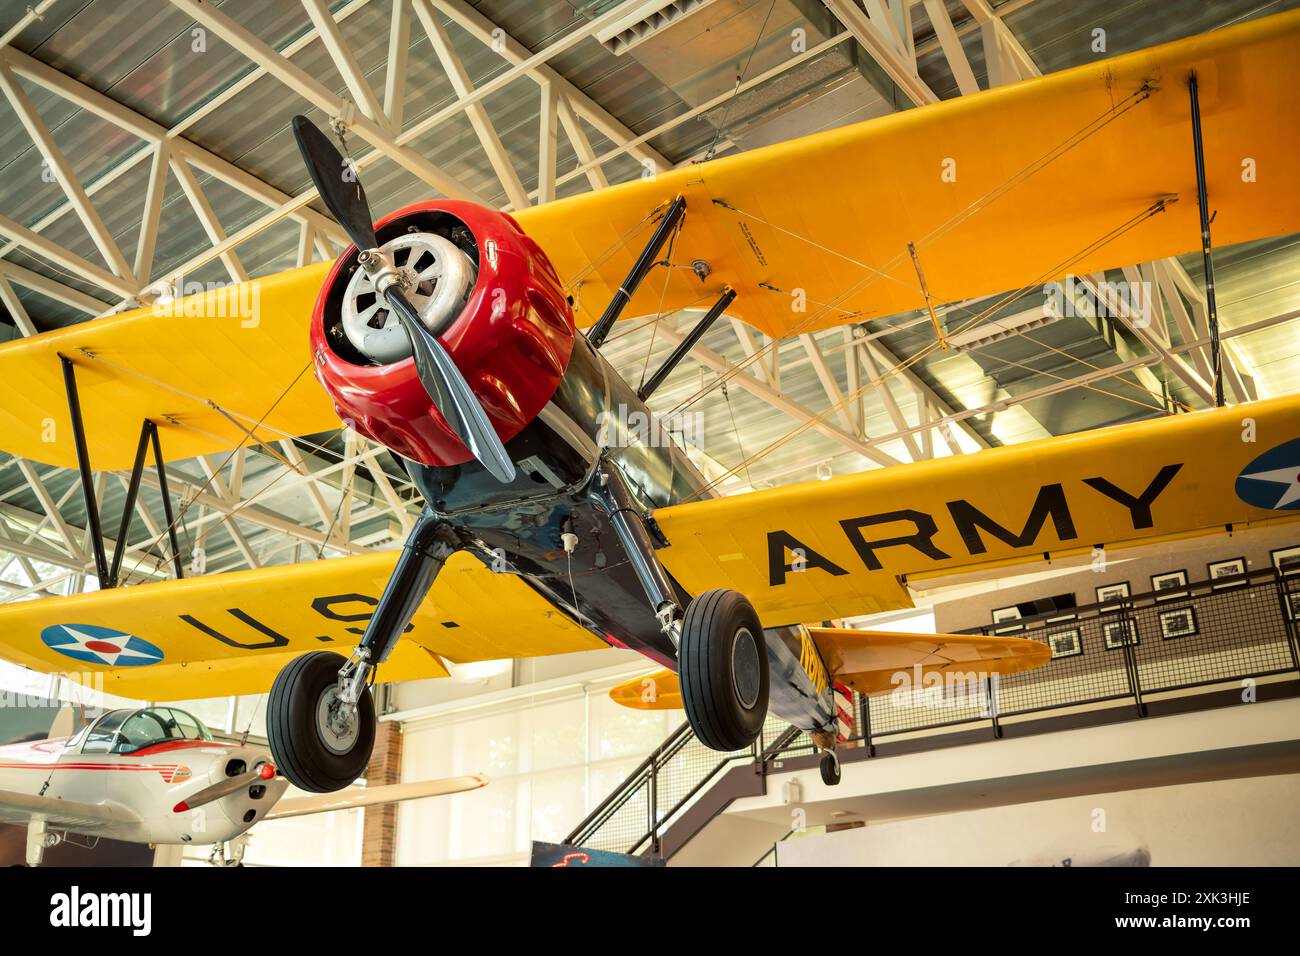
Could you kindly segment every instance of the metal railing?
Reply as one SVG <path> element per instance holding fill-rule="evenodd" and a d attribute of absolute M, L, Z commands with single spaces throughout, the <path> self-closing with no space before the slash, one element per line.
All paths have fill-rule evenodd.
<path fill-rule="evenodd" d="M 1012 636 L 1043 642 L 1052 648 L 1052 660 L 1036 670 L 993 678 L 973 672 L 926 679 L 917 673 L 899 673 L 895 692 L 870 698 L 854 695 L 858 722 L 851 744 L 874 756 L 877 743 L 983 725 L 998 739 L 1007 723 L 1049 713 L 1133 707 L 1132 717 L 1147 717 L 1147 701 L 1213 685 L 1300 673 L 1300 573 L 1281 574 L 1269 569 L 968 630 L 961 633 Z M 729 769 L 813 752 L 808 736 L 776 718 L 769 718 L 757 742 L 749 749 L 722 756 L 702 745 L 684 722 L 570 834 L 565 842 L 634 854 L 660 854 L 662 836 Z"/>
<path fill-rule="evenodd" d="M 729 754 L 721 754 L 700 743 L 685 721 L 565 838 L 565 843 L 632 854 L 658 853 L 661 836 L 705 791 L 717 778 L 734 766 L 750 765 L 767 760 L 786 750 L 801 732 L 776 718 L 769 718 L 755 743 L 749 748 Z"/>

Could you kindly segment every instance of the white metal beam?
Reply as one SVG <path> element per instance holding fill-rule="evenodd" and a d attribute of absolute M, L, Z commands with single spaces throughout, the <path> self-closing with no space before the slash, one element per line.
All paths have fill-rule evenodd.
<path fill-rule="evenodd" d="M 191 163 L 196 168 L 223 181 L 267 205 L 274 206 L 288 199 L 287 195 L 242 169 L 193 142 L 181 139 L 159 124 L 43 62 L 14 49 L 2 49 L 0 59 L 11 67 L 14 73 L 59 96 L 65 100 L 151 144 L 167 139 L 179 142 Z M 342 239 L 344 234 L 341 228 L 330 219 L 309 209 L 295 211 L 295 218 L 306 218 L 329 235 Z M 149 154 L 144 151 L 136 154 L 135 161 L 139 161 Z M 92 194 L 96 191 L 93 185 L 86 190 Z"/>
<path fill-rule="evenodd" d="M 365 72 L 343 39 L 338 25 L 324 0 L 302 0 L 303 5 L 331 59 L 344 81 L 355 103 L 369 119 L 382 128 L 388 126 L 387 116 L 366 79 Z"/>
<path fill-rule="evenodd" d="M 635 138 L 631 131 L 552 68 L 541 61 L 525 47 L 464 0 L 431 0 L 438 10 L 485 45 L 499 53 L 514 69 L 524 72 L 537 82 L 552 82 L 577 113 L 614 144 L 627 143 Z M 672 164 L 652 148 L 642 142 L 624 148 L 646 167 L 658 172 L 670 168 Z M 584 34 L 589 36 L 601 28 L 595 19 L 587 24 Z"/>
<path fill-rule="evenodd" d="M 24 337 L 34 335 L 37 331 L 20 299 L 6 278 L 0 275 L 0 298 L 9 313 L 20 333 Z"/>
<path fill-rule="evenodd" d="M 832 408 L 850 433 L 861 434 L 844 399 L 844 395 L 813 334 L 804 333 L 799 335 L 799 339 Z"/>
<path fill-rule="evenodd" d="M 256 64 L 260 65 L 293 92 L 334 118 L 344 118 L 349 111 L 344 101 L 321 82 L 221 10 L 201 0 L 170 0 L 175 6 Z M 370 144 L 411 173 L 448 196 L 482 202 L 477 193 L 409 147 L 401 145 L 385 128 L 364 115 L 355 115 L 347 125 Z"/>
<path fill-rule="evenodd" d="M 738 370 L 724 357 L 698 344 L 688 353 L 692 360 L 721 375 L 729 375 L 728 382 L 744 389 L 778 410 L 839 443 L 846 448 L 880 465 L 901 464 L 898 460 L 874 447 L 875 439 L 864 441 L 826 421 L 815 412 L 788 398 L 771 386 L 764 383 L 746 369 Z M 660 324 L 657 335 L 676 345 L 686 337 L 666 322 Z"/>
<path fill-rule="evenodd" d="M 19 245 L 61 267 L 79 278 L 110 291 L 126 299 L 134 298 L 139 290 L 134 278 L 124 279 L 103 268 L 88 261 L 42 235 L 5 216 L 0 216 L 0 234 L 7 236 Z"/>
<path fill-rule="evenodd" d="M 597 159 L 586 132 L 582 127 L 581 122 L 566 95 L 559 95 L 557 102 L 558 119 L 575 154 L 579 164 L 584 170 L 590 186 L 594 190 L 607 187 L 609 182 Z M 553 82 L 547 81 L 546 86 L 555 91 L 556 87 Z M 551 190 L 556 184 L 552 183 Z"/>
<path fill-rule="evenodd" d="M 410 9 L 409 0 L 392 0 L 388 53 L 386 64 L 385 87 L 383 109 L 391 129 L 400 130 L 403 124 L 407 69 L 410 38 Z"/>
<path fill-rule="evenodd" d="M 852 0 L 823 0 L 824 4 L 907 96 L 917 105 L 937 102 L 939 98 L 917 74 L 915 60 L 908 57 L 889 35 L 897 36 L 887 16 L 883 23 L 870 17 Z"/>
<path fill-rule="evenodd" d="M 545 83 L 539 87 L 539 125 L 538 182 L 536 197 L 539 204 L 551 201 L 555 198 L 558 124 L 558 94 L 553 83 Z"/>
<path fill-rule="evenodd" d="M 103 220 L 91 202 L 78 177 L 10 68 L 4 61 L 0 59 L 0 86 L 28 135 L 42 155 L 108 267 L 120 278 L 126 279 L 134 274 Z"/>
<path fill-rule="evenodd" d="M 146 188 L 141 227 L 139 232 L 133 273 L 140 284 L 147 285 L 151 279 L 162 206 L 166 187 L 170 158 L 170 150 L 166 141 L 161 141 L 154 145 L 149 178 Z"/>
<path fill-rule="evenodd" d="M 26 460 L 18 459 L 17 466 L 60 538 L 69 555 L 75 557 L 85 558 L 86 552 L 78 541 L 76 536 L 64 518 L 58 504 L 33 465 Z"/>
<path fill-rule="evenodd" d="M 957 34 L 948 13 L 944 0 L 924 0 L 924 5 L 944 54 L 962 95 L 978 92 L 979 88 L 960 39 Z"/>
<path fill-rule="evenodd" d="M 518 210 L 529 205 L 527 193 L 511 161 L 487 112 L 485 105 L 481 102 L 469 102 L 465 107 L 466 116 L 511 204 Z M 417 17 L 456 95 L 463 101 L 470 97 L 474 89 L 467 72 L 448 35 L 427 0 L 412 0 Z"/>
<path fill-rule="evenodd" d="M 171 170 L 176 177 L 191 207 L 210 241 L 214 247 L 225 241 L 227 236 L 211 205 L 187 163 L 185 155 L 177 155 L 174 150 L 170 160 Z M 220 257 L 232 282 L 248 282 L 249 276 L 232 248 L 221 253 Z"/>
<path fill-rule="evenodd" d="M 903 433 L 910 427 L 902 413 L 888 381 L 882 373 L 882 363 L 878 363 L 876 354 L 873 350 L 873 343 L 860 343 L 846 353 L 846 361 L 856 361 L 860 358 L 864 362 L 866 370 L 871 377 L 871 382 L 897 432 Z M 911 459 L 916 462 L 923 457 L 920 448 L 911 434 L 903 434 L 903 443 Z M 924 421 L 923 417 L 919 417 L 919 421 Z"/>
<path fill-rule="evenodd" d="M 0 275 L 8 280 L 89 315 L 96 315 L 112 307 L 109 303 L 95 298 L 81 291 L 14 263 L 0 259 Z"/>

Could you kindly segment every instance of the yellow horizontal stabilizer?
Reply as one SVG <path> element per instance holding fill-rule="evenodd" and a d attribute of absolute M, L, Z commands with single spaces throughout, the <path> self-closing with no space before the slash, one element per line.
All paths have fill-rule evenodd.
<path fill-rule="evenodd" d="M 657 553 L 672 574 L 693 594 L 712 588 L 732 588 L 749 597 L 766 627 L 842 618 L 913 606 L 903 580 L 982 566 L 1002 566 L 1129 544 L 1300 518 L 1300 511 L 1288 503 L 1286 479 L 1246 478 L 1252 472 L 1270 472 L 1300 453 L 1300 394 L 1281 398 L 1163 418 L 728 497 L 695 501 L 655 511 L 655 519 L 671 545 Z M 1282 458 L 1275 464 L 1256 464 L 1273 451 Z"/>
<path fill-rule="evenodd" d="M 629 708 L 643 710 L 662 710 L 683 709 L 683 704 L 677 675 L 670 670 L 662 669 L 648 675 L 640 676 L 616 685 L 609 692 L 610 697 L 617 703 Z"/>
<path fill-rule="evenodd" d="M 901 687 L 920 690 L 925 686 L 917 681 L 929 674 L 956 675 L 972 680 L 1024 671 L 1040 666 L 1051 658 L 1051 650 L 1045 643 L 1019 638 L 841 629 L 810 628 L 809 631 L 832 677 L 860 693 L 870 695 L 893 691 Z"/>
<path fill-rule="evenodd" d="M 911 242 L 934 302 L 956 301 L 1195 250 L 1200 240 L 1186 75 L 1197 70 L 1205 131 L 1205 159 L 1217 246 L 1300 230 L 1300 124 L 1280 120 L 1300 113 L 1300 11 L 1291 11 L 1126 55 L 514 212 L 517 222 L 546 250 L 577 303 L 579 325 L 593 323 L 620 284 L 651 230 L 653 212 L 681 193 L 689 207 L 672 255 L 679 266 L 701 258 L 712 270 L 702 283 L 689 268 L 669 271 L 666 282 L 645 282 L 624 314 L 628 318 L 690 307 L 703 308 L 730 285 L 738 296 L 729 312 L 777 338 L 924 307 L 920 281 L 907 247 Z M 180 300 L 162 315 L 145 308 L 0 346 L 0 433 L 4 451 L 45 464 L 75 467 L 58 352 L 76 361 L 94 469 L 129 469 L 143 417 L 157 421 L 167 459 L 182 459 L 232 448 L 245 434 L 208 402 L 222 406 L 246 427 L 266 417 L 265 437 L 309 434 L 338 426 L 328 400 L 308 371 L 308 316 L 328 265 L 316 264 L 194 300 Z M 1143 219 L 1144 212 L 1161 199 L 1177 199 L 1162 213 Z M 1243 175 L 1244 157 L 1259 175 Z"/>
<path fill-rule="evenodd" d="M 396 560 L 397 552 L 382 553 L 148 584 L 0 606 L 0 657 L 41 672 L 56 672 L 117 695 L 145 700 L 172 700 L 266 692 L 281 667 L 297 655 L 325 648 L 347 655 L 357 643 Z M 609 646 L 556 610 L 517 577 L 493 573 L 468 554 L 458 553 L 448 562 L 389 661 L 379 668 L 378 680 L 391 681 L 448 676 L 442 660 L 459 663 L 590 650 Z"/>

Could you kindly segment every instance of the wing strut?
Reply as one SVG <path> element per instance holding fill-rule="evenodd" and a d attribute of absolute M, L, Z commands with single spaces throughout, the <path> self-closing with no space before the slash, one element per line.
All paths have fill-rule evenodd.
<path fill-rule="evenodd" d="M 143 421 L 111 563 L 105 552 L 100 513 L 94 489 L 94 483 L 75 373 L 75 363 L 60 352 L 64 380 L 88 525 L 90 532 L 98 582 L 101 590 L 117 586 L 147 453 L 151 445 L 155 462 L 176 578 L 183 577 L 178 541 L 156 423 L 146 417 Z"/>
<path fill-rule="evenodd" d="M 657 262 L 658 255 L 685 213 L 686 201 L 682 195 L 678 195 L 660 220 L 654 232 L 599 320 L 588 332 L 588 339 L 593 348 L 599 349 L 615 323 L 635 293 L 641 282 Z"/>
<path fill-rule="evenodd" d="M 100 588 L 111 587 L 112 583 L 105 552 L 99 512 L 94 489 L 94 480 L 90 465 L 73 362 L 66 356 L 60 354 L 68 405 L 73 431 L 75 448 L 95 563 Z"/>
<path fill-rule="evenodd" d="M 688 353 L 699 340 L 725 311 L 736 297 L 736 291 L 728 286 L 721 296 L 682 340 L 656 371 L 638 390 L 638 397 L 643 401 L 647 400 L 663 381 Z"/>

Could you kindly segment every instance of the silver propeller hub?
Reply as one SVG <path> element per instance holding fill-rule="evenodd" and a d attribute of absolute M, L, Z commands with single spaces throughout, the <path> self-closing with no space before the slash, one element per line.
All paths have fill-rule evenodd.
<path fill-rule="evenodd" d="M 477 271 L 471 259 L 454 243 L 442 236 L 429 233 L 409 233 L 396 238 L 381 246 L 383 254 L 402 274 L 407 298 L 415 308 L 422 324 L 435 336 L 441 334 L 462 312 L 475 284 Z M 346 288 L 342 306 L 342 328 L 349 342 L 366 357 L 383 364 L 395 363 L 412 355 L 410 338 L 382 295 L 375 289 L 375 277 L 359 267 L 353 274 Z"/>

